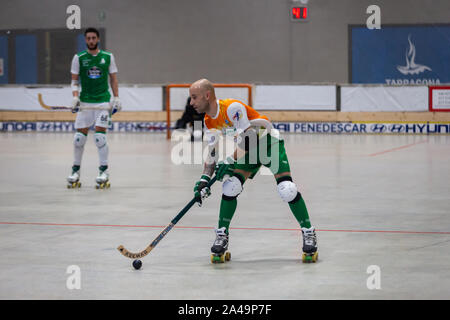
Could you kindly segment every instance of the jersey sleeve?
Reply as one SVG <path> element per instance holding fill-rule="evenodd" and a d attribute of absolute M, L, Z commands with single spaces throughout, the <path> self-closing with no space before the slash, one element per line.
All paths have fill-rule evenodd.
<path fill-rule="evenodd" d="M 110 74 L 115 73 L 119 72 L 118 71 L 117 65 L 116 64 L 115 59 L 113 54 L 111 54 L 111 56 L 109 68 L 109 72 Z"/>
<path fill-rule="evenodd" d="M 242 132 L 249 128 L 251 124 L 250 123 L 245 106 L 242 104 L 238 102 L 232 102 L 227 109 L 227 115 L 228 117 L 232 122 L 237 131 L 241 131 Z"/>
<path fill-rule="evenodd" d="M 78 75 L 79 73 L 80 66 L 79 65 L 79 58 L 77 54 L 75 54 L 72 60 L 71 67 L 71 73 L 74 74 Z"/>

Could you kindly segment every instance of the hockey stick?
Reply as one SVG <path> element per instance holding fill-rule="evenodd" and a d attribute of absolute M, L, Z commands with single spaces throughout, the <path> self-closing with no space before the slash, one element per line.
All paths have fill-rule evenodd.
<path fill-rule="evenodd" d="M 175 225 L 187 212 L 196 202 L 202 202 L 198 197 L 194 197 L 178 214 L 164 230 L 155 238 L 151 244 L 146 247 L 143 251 L 137 253 L 133 253 L 128 250 L 122 245 L 117 248 L 120 253 L 126 257 L 133 259 L 140 258 L 144 257 L 150 253 L 156 246 L 166 235 Z M 214 176 L 209 183 L 207 187 L 211 187 L 213 185 L 217 178 Z"/>
<path fill-rule="evenodd" d="M 44 102 L 42 98 L 42 94 L 40 93 L 38 93 L 38 100 L 42 108 L 49 110 L 72 110 L 72 107 L 66 106 L 50 106 L 44 103 Z M 108 107 L 92 107 L 84 106 L 79 108 L 81 109 L 79 110 L 109 110 L 112 108 Z"/>
<path fill-rule="evenodd" d="M 137 123 L 136 128 L 140 129 L 149 130 L 162 130 L 160 131 L 167 129 L 167 126 L 165 125 L 158 126 L 152 125 L 154 126 L 150 125 L 138 124 Z M 175 127 L 170 127 L 170 130 L 175 129 Z"/>

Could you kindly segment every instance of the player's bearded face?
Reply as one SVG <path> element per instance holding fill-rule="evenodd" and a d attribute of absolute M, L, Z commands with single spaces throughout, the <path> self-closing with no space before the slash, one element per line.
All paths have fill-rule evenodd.
<path fill-rule="evenodd" d="M 86 38 L 85 36 L 86 44 L 89 50 L 96 50 L 98 46 L 99 39 L 96 34 L 97 33 L 87 33 Z"/>
<path fill-rule="evenodd" d="M 209 104 L 207 97 L 203 94 L 201 93 L 196 90 L 191 92 L 191 101 L 190 103 L 193 107 L 198 113 L 203 113 L 207 111 Z"/>

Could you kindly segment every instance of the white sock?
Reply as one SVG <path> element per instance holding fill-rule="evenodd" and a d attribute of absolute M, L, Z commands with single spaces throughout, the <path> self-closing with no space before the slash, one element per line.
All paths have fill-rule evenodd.
<path fill-rule="evenodd" d="M 109 150 L 107 142 L 106 133 L 102 133 L 96 132 L 94 135 L 95 143 L 98 149 L 99 159 L 100 166 L 104 166 L 108 165 L 108 156 Z"/>
<path fill-rule="evenodd" d="M 86 142 L 87 138 L 87 136 L 80 132 L 76 132 L 74 136 L 74 142 L 73 140 L 74 148 L 74 165 L 80 166 L 84 150 L 84 146 Z"/>

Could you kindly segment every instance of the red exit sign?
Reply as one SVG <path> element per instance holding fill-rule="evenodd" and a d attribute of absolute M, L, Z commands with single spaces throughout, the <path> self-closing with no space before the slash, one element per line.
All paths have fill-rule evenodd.
<path fill-rule="evenodd" d="M 291 9 L 290 13 L 291 21 L 308 21 L 309 19 L 309 11 L 307 6 L 292 6 Z"/>

